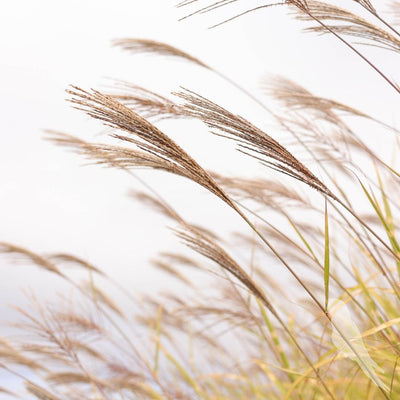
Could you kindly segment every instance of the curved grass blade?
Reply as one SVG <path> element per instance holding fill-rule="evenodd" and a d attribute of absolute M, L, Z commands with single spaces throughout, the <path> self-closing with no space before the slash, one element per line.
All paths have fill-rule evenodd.
<path fill-rule="evenodd" d="M 324 275 L 325 297 L 325 309 L 327 310 L 329 299 L 329 291 L 330 269 L 330 252 L 329 229 L 328 212 L 327 207 L 327 200 L 325 200 L 325 244 L 324 267 Z"/>

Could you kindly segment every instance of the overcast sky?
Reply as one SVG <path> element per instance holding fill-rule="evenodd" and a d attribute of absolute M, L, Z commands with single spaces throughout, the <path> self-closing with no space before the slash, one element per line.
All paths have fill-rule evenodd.
<path fill-rule="evenodd" d="M 177 0 L 74 0 L 64 1 L 36 0 L 19 0 L 5 3 L 0 14 L 0 105 L 1 113 L 0 150 L 0 241 L 10 242 L 38 252 L 67 252 L 88 259 L 134 290 L 152 290 L 165 284 L 158 272 L 148 268 L 148 261 L 157 251 L 171 248 L 177 241 L 165 227 L 168 223 L 131 200 L 127 195 L 130 188 L 141 188 L 132 178 L 120 172 L 85 166 L 80 158 L 43 140 L 43 129 L 54 129 L 78 135 L 86 139 L 102 139 L 104 131 L 100 125 L 70 107 L 65 100 L 65 90 L 69 84 L 102 89 L 109 85 L 109 77 L 122 79 L 167 93 L 183 85 L 222 101 L 252 118 L 265 129 L 271 125 L 264 113 L 236 90 L 213 75 L 182 63 L 147 57 L 133 56 L 111 47 L 111 39 L 127 37 L 151 38 L 172 44 L 196 56 L 229 76 L 259 96 L 258 85 L 263 76 L 284 75 L 320 94 L 357 106 L 390 122 L 399 123 L 394 107 L 387 104 L 392 101 L 391 90 L 363 63 L 332 38 L 301 34 L 299 26 L 280 8 L 261 11 L 213 30 L 206 29 L 211 25 L 235 13 L 231 9 L 178 22 L 188 11 L 174 8 Z M 194 218 L 221 222 L 231 221 L 232 216 L 201 190 L 161 174 L 140 174 L 179 208 L 185 216 L 196 214 Z M 6 305 L 21 302 L 21 288 L 28 286 L 38 292 L 45 293 L 57 283 L 54 279 L 27 266 L 11 264 L 8 258 L 0 257 L 0 308 L 2 319 L 7 319 Z M 183 122 L 179 126 L 181 143 L 210 167 L 217 167 L 223 172 L 238 172 L 230 163 L 232 154 L 210 146 L 208 137 L 195 138 L 184 131 L 188 128 Z M 370 52 L 393 78 L 400 69 L 386 53 Z M 174 129 L 166 123 L 165 129 L 171 133 Z M 248 172 L 257 166 L 245 164 Z"/>

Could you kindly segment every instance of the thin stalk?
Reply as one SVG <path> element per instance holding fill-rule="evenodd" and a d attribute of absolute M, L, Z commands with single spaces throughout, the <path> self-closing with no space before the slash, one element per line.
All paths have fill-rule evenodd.
<path fill-rule="evenodd" d="M 312 19 L 333 35 L 350 49 L 379 74 L 396 92 L 400 94 L 400 88 L 393 82 L 377 67 L 365 56 L 346 40 L 320 20 L 315 17 L 308 11 L 306 7 L 293 4 L 295 6 L 303 12 L 305 13 Z M 215 27 L 232 20 L 242 15 L 255 11 L 259 9 L 266 8 L 270 7 L 277 4 L 271 4 L 267 5 L 263 5 L 247 11 L 226 21 L 225 21 L 212 27 Z M 394 29 L 382 19 L 377 15 L 374 14 L 378 19 L 392 30 Z M 284 2 L 282 3 L 278 3 L 278 5 L 283 5 L 288 3 Z M 396 30 L 394 30 L 397 35 L 400 35 Z"/>
<path fill-rule="evenodd" d="M 339 204 L 347 211 L 370 233 L 389 251 L 390 255 L 394 257 L 396 261 L 400 261 L 400 256 L 393 251 L 393 250 L 371 227 L 357 215 L 353 209 L 338 198 L 333 196 L 332 200 L 336 201 Z"/>
<path fill-rule="evenodd" d="M 281 236 L 290 243 L 290 245 L 296 248 L 307 257 L 315 263 L 323 271 L 323 265 L 319 261 L 319 260 L 307 252 L 300 246 L 283 232 L 274 226 L 258 214 L 250 209 L 237 201 L 236 202 L 238 205 L 267 225 Z M 331 277 L 338 286 L 359 308 L 371 322 L 375 326 L 378 324 L 372 317 L 365 308 L 353 295 L 340 281 L 336 276 L 332 274 Z M 389 344 L 393 346 L 390 341 L 390 340 L 382 330 L 381 332 L 382 336 L 384 337 Z M 338 260 L 344 268 L 350 273 L 350 272 L 345 264 L 343 264 L 341 260 Z M 393 349 L 398 352 L 400 352 L 396 348 Z M 289 218 L 286 214 L 285 217 Z"/>
<path fill-rule="evenodd" d="M 318 300 L 302 281 L 301 279 L 280 255 L 277 251 L 264 236 L 260 233 L 256 227 L 235 204 L 231 201 L 231 206 L 239 215 L 251 228 L 255 233 L 271 250 L 274 254 L 285 266 L 291 273 L 313 300 L 325 314 L 327 314 L 323 307 Z M 318 371 L 315 368 L 305 352 L 297 341 L 284 322 L 266 298 L 260 298 L 264 305 L 269 309 L 288 335 L 315 373 L 317 377 L 331 398 L 335 400 L 335 398 L 320 376 Z M 160 200 L 168 209 L 173 210 L 173 208 L 165 201 L 161 195 L 156 192 L 153 188 L 130 171 L 125 171 L 138 180 Z"/>
<path fill-rule="evenodd" d="M 397 30 L 390 24 L 377 13 L 367 8 L 366 8 L 368 12 L 376 18 L 389 29 L 398 36 L 400 37 L 400 32 Z"/>
<path fill-rule="evenodd" d="M 373 69 L 393 88 L 396 92 L 400 94 L 400 88 L 393 82 L 377 67 L 365 56 L 346 40 L 332 29 L 321 21 L 312 15 L 308 10 L 302 9 L 308 16 L 316 22 L 333 35 L 350 49 L 356 54 Z"/>
<path fill-rule="evenodd" d="M 337 202 L 351 214 L 361 225 L 364 228 L 374 236 L 391 254 L 393 256 L 398 260 L 400 258 L 386 243 L 378 234 L 374 231 L 359 217 L 357 215 L 353 209 L 351 208 L 350 203 L 346 204 L 341 200 L 330 192 L 329 191 L 329 196 L 331 200 Z M 320 166 L 324 172 L 334 185 L 340 190 L 340 189 L 335 181 L 331 176 L 323 164 L 318 161 L 315 156 L 303 140 L 292 130 L 284 124 L 283 124 L 295 138 L 306 150 L 311 156 Z M 351 226 L 354 232 L 359 236 L 355 229 Z M 393 283 L 390 284 L 393 285 Z"/>
<path fill-rule="evenodd" d="M 238 208 L 234 207 L 235 210 L 264 243 L 268 246 L 273 253 L 284 265 L 300 284 L 327 318 L 332 325 L 338 332 L 342 338 L 349 347 L 353 353 L 357 356 L 358 360 L 370 375 L 370 377 L 374 377 L 374 375 L 370 368 L 360 356 L 350 341 L 343 333 L 336 323 L 333 322 L 329 313 L 302 281 L 299 277 L 280 255 L 267 239 L 263 236 L 252 222 Z M 283 323 L 283 327 L 298 348 L 300 348 L 291 332 L 288 329 L 285 324 L 279 318 L 278 320 L 281 324 Z M 371 378 L 378 387 L 386 399 L 390 400 L 384 389 L 379 386 L 379 382 L 376 382 L 374 378 Z M 312 368 L 319 378 L 324 387 L 330 395 L 330 392 L 319 375 L 312 363 L 311 364 Z M 306 354 L 301 350 L 302 354 L 309 363 L 311 362 Z M 280 316 L 273 315 L 277 318 Z"/>
<path fill-rule="evenodd" d="M 400 298 L 400 294 L 398 286 L 395 279 L 391 273 L 389 269 L 386 271 L 376 258 L 375 256 L 364 241 L 360 235 L 358 235 L 360 241 L 369 254 L 384 276 L 386 278 L 398 297 Z M 333 202 L 330 202 L 331 204 L 351 229 L 354 231 L 353 225 L 348 220 Z"/>
<path fill-rule="evenodd" d="M 261 101 L 246 89 L 222 73 L 216 70 L 211 68 L 211 71 L 236 88 L 247 96 L 275 118 L 279 120 L 277 115 L 270 109 Z M 357 221 L 363 225 L 382 245 L 386 247 L 395 258 L 400 262 L 400 256 L 394 253 L 392 249 L 363 221 L 355 214 L 355 212 L 348 207 L 338 198 L 332 194 L 329 195 L 333 200 L 337 201 L 349 212 L 357 219 Z M 350 44 L 340 37 L 345 43 L 352 47 Z M 302 146 L 306 146 L 304 142 Z M 356 52 L 358 50 L 354 49 Z M 296 139 L 299 140 L 299 138 Z"/>

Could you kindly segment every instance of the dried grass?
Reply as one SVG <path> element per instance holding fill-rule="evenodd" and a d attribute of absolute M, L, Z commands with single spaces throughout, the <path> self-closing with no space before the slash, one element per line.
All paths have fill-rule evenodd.
<path fill-rule="evenodd" d="M 242 117 L 234 114 L 213 102 L 191 91 L 187 90 L 176 94 L 184 100 L 185 100 L 184 111 L 187 115 L 201 120 L 215 133 L 231 138 L 238 142 L 240 150 L 246 154 L 250 154 L 255 158 L 259 159 L 263 164 L 273 169 L 290 176 L 329 196 L 333 196 L 326 186 L 304 165 L 300 162 L 284 147 L 274 139 Z"/>
<path fill-rule="evenodd" d="M 118 47 L 122 48 L 123 50 L 135 53 L 156 54 L 161 56 L 177 58 L 185 61 L 193 63 L 205 68 L 209 68 L 208 66 L 198 59 L 183 51 L 175 47 L 162 42 L 151 40 L 145 39 L 129 38 L 124 39 L 119 39 L 114 41 L 113 44 Z"/>
<path fill-rule="evenodd" d="M 107 126 L 113 143 L 96 143 L 56 131 L 47 131 L 48 139 L 83 156 L 91 163 L 126 171 L 137 168 L 160 170 L 189 179 L 220 199 L 246 222 L 251 231 L 242 230 L 231 237 L 214 232 L 216 227 L 187 222 L 176 209 L 154 191 L 131 191 L 131 197 L 168 218 L 176 235 L 191 255 L 168 250 L 153 256 L 153 266 L 179 281 L 179 288 L 164 294 L 148 293 L 140 300 L 121 290 L 126 297 L 122 303 L 108 294 L 100 283 L 110 279 L 91 262 L 67 253 L 40 255 L 23 247 L 1 241 L 0 254 L 11 259 L 21 259 L 38 267 L 41 272 L 59 275 L 72 291 L 60 302 L 41 304 L 33 297 L 33 310 L 18 309 L 22 320 L 16 327 L 30 335 L 17 341 L 0 338 L 0 368 L 24 382 L 28 394 L 40 400 L 111 399 L 305 399 L 312 398 L 353 399 L 366 398 L 387 399 L 400 397 L 399 368 L 400 347 L 399 308 L 400 245 L 397 240 L 399 208 L 388 192 L 396 193 L 399 175 L 396 170 L 365 144 L 347 122 L 346 117 L 396 130 L 351 106 L 313 94 L 298 84 L 284 78 L 276 78 L 262 88 L 280 103 L 284 114 L 272 113 L 253 95 L 232 81 L 232 85 L 274 117 L 280 129 L 292 135 L 296 142 L 278 142 L 272 129 L 268 134 L 248 120 L 192 91 L 183 89 L 171 99 L 130 83 L 116 81 L 109 94 L 72 87 L 68 91 L 72 105 Z M 157 121 L 167 118 L 173 120 L 183 118 L 200 120 L 215 134 L 234 141 L 241 152 L 278 173 L 265 178 L 228 176 L 205 169 L 178 144 L 155 125 Z M 369 0 L 352 0 L 366 10 L 372 21 L 326 2 L 288 0 L 268 3 L 256 9 L 282 4 L 296 8 L 297 17 L 315 23 L 309 30 L 318 33 L 329 32 L 358 53 L 342 36 L 352 36 L 389 50 L 399 51 L 400 35 L 382 18 Z M 348 305 L 350 318 L 364 338 L 363 344 L 375 363 L 370 363 L 355 342 L 338 331 L 358 365 L 345 358 L 343 351 L 334 347 L 329 332 L 336 326 L 331 313 L 320 301 L 326 296 L 336 297 Z M 152 54 L 185 61 L 207 69 L 229 82 L 228 78 L 191 55 L 165 43 L 142 39 L 120 39 L 113 44 L 129 52 Z M 210 287 L 205 290 L 181 270 L 188 267 L 210 275 Z M 213 1 L 202 3 L 191 15 L 207 13 L 240 1 L 236 0 Z M 66 266 L 78 267 L 91 278 L 89 283 L 77 284 L 66 273 Z M 340 193 L 340 198 L 335 196 L 321 178 L 312 173 L 304 153 Z M 348 166 L 357 171 L 357 181 L 351 176 L 351 185 L 360 185 L 361 197 L 347 193 Z M 358 168 L 356 154 L 375 166 L 376 177 Z M 24 379 L 23 371 L 39 376 L 41 384 Z M 179 6 L 199 6 L 199 0 L 184 0 Z M 329 202 L 329 214 L 322 208 L 319 193 Z M 361 199 L 370 207 L 368 213 L 358 204 Z M 281 179 L 283 174 L 295 179 Z"/>
<path fill-rule="evenodd" d="M 313 26 L 305 29 L 310 32 L 327 33 L 335 32 L 339 34 L 355 37 L 359 39 L 364 39 L 368 43 L 374 46 L 398 52 L 400 49 L 400 38 L 375 24 L 347 10 L 324 2 L 314 1 L 308 1 L 308 13 L 299 12 L 297 17 L 298 19 L 308 21 L 315 22 L 315 20 L 324 22 L 324 25 Z M 372 7 L 371 11 L 375 13 Z"/>

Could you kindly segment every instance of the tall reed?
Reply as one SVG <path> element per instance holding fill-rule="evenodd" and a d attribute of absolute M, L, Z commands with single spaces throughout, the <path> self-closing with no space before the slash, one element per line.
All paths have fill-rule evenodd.
<path fill-rule="evenodd" d="M 129 53 L 145 53 L 188 62 L 215 75 L 236 88 L 244 99 L 262 108 L 278 129 L 293 139 L 288 145 L 277 139 L 274 129 L 267 131 L 209 98 L 208 94 L 183 87 L 166 96 L 127 82 L 116 81 L 113 89 L 106 92 L 71 86 L 67 91 L 71 105 L 109 128 L 111 142 L 99 143 L 57 131 L 46 131 L 46 138 L 83 156 L 92 163 L 122 171 L 135 178 L 135 168 L 157 170 L 190 180 L 243 221 L 242 231 L 222 240 L 213 227 L 190 223 L 149 184 L 141 180 L 143 190 L 132 193 L 133 198 L 169 219 L 177 239 L 187 247 L 188 252 L 165 252 L 161 245 L 151 264 L 178 282 L 175 291 L 165 295 L 147 294 L 141 303 L 118 283 L 118 276 L 108 276 L 88 261 L 67 253 L 45 255 L 1 241 L 0 252 L 6 256 L 21 255 L 46 273 L 52 273 L 71 287 L 74 297 L 54 305 L 32 300 L 32 310 L 19 309 L 21 320 L 19 328 L 30 335 L 27 340 L 12 342 L 0 339 L 0 367 L 20 379 L 28 393 L 36 399 L 367 399 L 395 399 L 400 396 L 399 365 L 400 247 L 397 237 L 399 210 L 397 199 L 400 175 L 397 168 L 368 143 L 354 121 L 397 137 L 399 129 L 353 106 L 317 95 L 284 77 L 263 80 L 261 88 L 276 104 L 270 109 L 260 98 L 202 60 L 171 45 L 153 40 L 127 38 L 115 40 L 112 44 Z M 325 1 L 288 0 L 273 1 L 228 17 L 218 25 L 271 6 L 287 7 L 293 17 L 308 24 L 305 32 L 330 35 L 365 63 L 399 96 L 400 89 L 395 80 L 367 57 L 363 45 L 375 46 L 386 52 L 400 53 L 400 36 L 395 21 L 389 22 L 370 0 L 348 0 L 346 9 Z M 198 121 L 213 134 L 235 143 L 240 154 L 263 167 L 263 177 L 227 176 L 204 167 L 161 129 L 162 121 L 184 119 Z M 238 0 L 207 1 L 187 0 L 178 4 L 192 17 L 242 2 Z M 90 277 L 89 283 L 79 284 L 62 271 L 65 263 L 81 267 Z M 100 283 L 110 281 L 125 298 L 120 304 L 109 296 Z M 211 288 L 198 287 L 194 273 L 210 274 Z M 396 17 L 400 14 L 399 2 L 391 3 Z M 2 393 L 12 395 L 9 387 L 3 385 Z M 126 310 L 138 310 L 134 319 Z"/>

